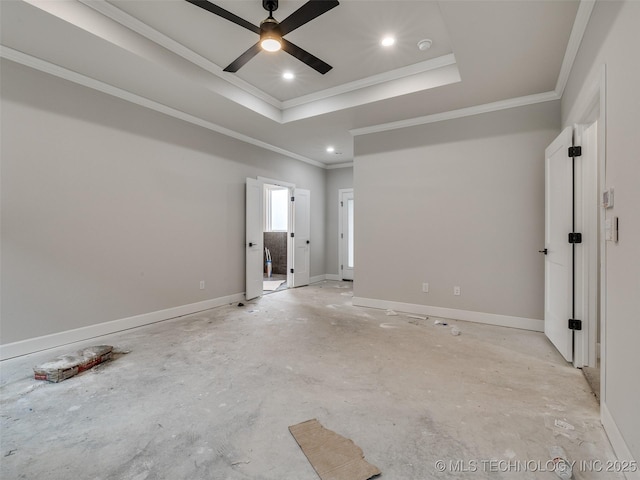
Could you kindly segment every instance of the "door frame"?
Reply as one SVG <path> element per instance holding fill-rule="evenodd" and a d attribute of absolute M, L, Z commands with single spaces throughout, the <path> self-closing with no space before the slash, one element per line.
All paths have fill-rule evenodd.
<path fill-rule="evenodd" d="M 599 199 L 606 186 L 606 66 L 604 63 L 584 84 L 572 109 L 565 120 L 565 124 L 578 124 L 589 125 L 597 120 L 597 159 L 598 193 Z M 606 302 L 607 294 L 606 269 L 607 261 L 606 254 L 605 227 L 606 213 L 599 200 L 598 211 L 599 265 L 597 278 L 590 280 L 597 282 L 599 307 L 599 317 L 589 322 L 587 328 L 597 330 L 599 320 L 600 326 L 600 395 L 601 417 L 605 426 L 605 431 L 609 430 L 604 421 L 606 417 L 603 413 L 606 408 L 606 370 L 607 351 L 606 330 L 607 315 Z M 584 356 L 587 360 L 583 364 L 576 366 L 590 365 L 593 358 L 597 358 L 597 351 L 593 351 L 594 347 L 587 339 L 583 339 L 585 346 Z"/>
<path fill-rule="evenodd" d="M 343 273 L 343 266 L 346 262 L 345 259 L 346 253 L 345 248 L 346 240 L 344 237 L 344 223 L 345 219 L 344 208 L 342 204 L 344 194 L 350 194 L 353 196 L 354 192 L 354 188 L 338 189 L 338 200 L 339 210 L 338 223 L 339 221 L 338 230 L 338 276 L 340 280 L 344 280 Z M 355 269 L 355 262 L 354 264 L 354 271 Z M 353 280 L 353 276 L 350 280 Z"/>
<path fill-rule="evenodd" d="M 576 318 L 583 320 L 583 330 L 575 332 L 576 336 L 574 355 L 574 366 L 580 368 L 584 366 L 597 367 L 597 336 L 600 312 L 598 310 L 599 269 L 600 245 L 602 241 L 599 224 L 600 208 L 598 199 L 600 190 L 598 168 L 598 133 L 600 129 L 596 119 L 587 124 L 579 124 L 574 126 L 574 145 L 582 147 L 582 156 L 576 161 L 575 174 L 576 232 L 582 232 L 583 241 L 576 256 L 576 287 L 575 291 L 576 311 Z M 595 127 L 595 138 L 587 135 L 588 129 Z"/>

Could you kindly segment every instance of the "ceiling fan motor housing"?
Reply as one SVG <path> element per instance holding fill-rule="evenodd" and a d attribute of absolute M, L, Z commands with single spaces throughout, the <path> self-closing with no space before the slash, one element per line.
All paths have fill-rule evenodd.
<path fill-rule="evenodd" d="M 263 7 L 264 9 L 270 12 L 276 11 L 278 7 L 278 0 L 264 0 L 262 1 Z"/>

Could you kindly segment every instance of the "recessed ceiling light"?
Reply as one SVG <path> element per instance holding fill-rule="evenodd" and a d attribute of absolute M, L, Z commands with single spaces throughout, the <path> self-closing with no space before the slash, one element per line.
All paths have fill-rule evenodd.
<path fill-rule="evenodd" d="M 288 71 L 287 71 L 282 74 L 283 78 L 287 80 L 292 80 L 296 77 L 295 76 L 292 72 Z"/>
<path fill-rule="evenodd" d="M 332 153 L 335 152 L 335 147 L 331 146 L 328 146 L 326 149 L 326 150 L 328 153 Z"/>
<path fill-rule="evenodd" d="M 424 40 L 420 40 L 417 44 L 419 50 L 424 51 L 429 49 L 432 45 L 432 40 L 430 39 L 422 39 Z"/>
<path fill-rule="evenodd" d="M 395 44 L 395 38 L 391 36 L 385 36 L 381 41 L 381 45 L 385 47 L 387 47 L 391 46 Z"/>

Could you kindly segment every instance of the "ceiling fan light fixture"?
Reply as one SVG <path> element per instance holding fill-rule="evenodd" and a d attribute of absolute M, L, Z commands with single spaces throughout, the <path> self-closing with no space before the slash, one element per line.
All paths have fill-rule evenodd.
<path fill-rule="evenodd" d="M 260 23 L 260 44 L 263 50 L 270 52 L 274 52 L 279 51 L 282 47 L 282 36 L 278 22 L 271 16 Z"/>
<path fill-rule="evenodd" d="M 281 48 L 281 44 L 279 40 L 275 38 L 266 38 L 261 41 L 261 46 L 263 50 L 270 52 L 275 52 L 280 50 Z"/>

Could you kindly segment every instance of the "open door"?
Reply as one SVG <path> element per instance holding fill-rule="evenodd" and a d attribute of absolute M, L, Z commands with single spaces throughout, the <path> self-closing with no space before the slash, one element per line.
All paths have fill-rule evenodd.
<path fill-rule="evenodd" d="M 572 232 L 573 216 L 573 160 L 568 155 L 568 150 L 572 143 L 573 129 L 569 126 L 545 149 L 545 296 L 545 334 L 568 362 L 573 360 L 573 333 L 568 327 L 568 320 L 572 318 L 573 284 L 573 267 L 572 248 L 568 241 L 568 233 Z"/>
<path fill-rule="evenodd" d="M 308 285 L 310 280 L 310 190 L 295 188 L 292 205 L 293 211 L 293 239 L 292 237 L 293 248 L 288 249 L 293 253 L 293 268 L 291 286 L 298 287 Z"/>
<path fill-rule="evenodd" d="M 246 178 L 246 234 L 245 238 L 246 258 L 246 277 L 245 296 L 247 300 L 253 299 L 262 295 L 263 289 L 263 245 L 262 218 L 264 197 L 263 194 L 263 182 L 254 179 Z"/>

